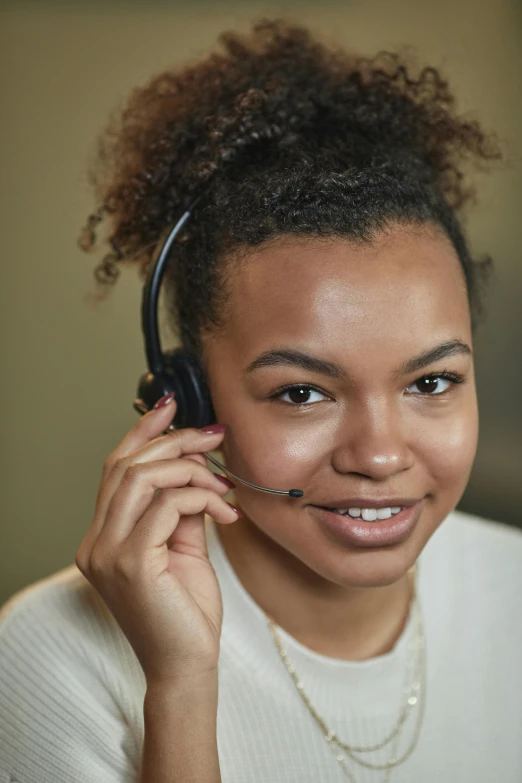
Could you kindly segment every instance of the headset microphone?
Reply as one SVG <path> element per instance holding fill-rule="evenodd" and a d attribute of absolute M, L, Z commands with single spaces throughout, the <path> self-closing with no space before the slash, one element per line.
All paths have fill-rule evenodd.
<path fill-rule="evenodd" d="M 133 404 L 134 409 L 142 415 L 148 412 L 161 397 L 174 391 L 177 404 L 177 410 L 172 422 L 165 432 L 175 429 L 190 427 L 200 428 L 216 421 L 209 390 L 199 359 L 181 348 L 163 352 L 160 345 L 158 323 L 158 304 L 160 287 L 171 247 L 177 235 L 190 216 L 194 208 L 204 194 L 201 194 L 188 208 L 177 222 L 169 231 L 157 254 L 157 260 L 152 264 L 143 289 L 141 311 L 141 319 L 147 362 L 149 370 L 141 376 L 138 385 L 138 395 Z M 205 455 L 213 464 L 238 481 L 260 491 L 297 498 L 302 497 L 304 493 L 299 488 L 286 491 L 259 486 L 243 479 L 233 473 L 207 452 Z"/>

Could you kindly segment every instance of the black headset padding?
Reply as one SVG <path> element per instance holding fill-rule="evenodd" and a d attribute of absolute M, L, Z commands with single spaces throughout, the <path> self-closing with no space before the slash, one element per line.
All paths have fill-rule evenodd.
<path fill-rule="evenodd" d="M 134 407 L 143 413 L 143 406 L 139 408 L 140 400 L 149 411 L 161 397 L 173 391 L 177 404 L 177 408 L 173 423 L 176 429 L 191 427 L 199 428 L 215 422 L 216 418 L 212 404 L 207 382 L 200 363 L 197 357 L 187 352 L 182 348 L 176 348 L 162 353 L 165 372 L 155 374 L 147 372 L 141 376 L 138 387 L 138 399 L 135 403 Z"/>
<path fill-rule="evenodd" d="M 187 427 L 200 427 L 217 422 L 211 399 L 209 388 L 200 362 L 197 357 L 184 351 L 181 347 L 165 353 L 164 355 L 170 375 L 176 382 L 176 387 L 171 389 L 180 395 L 179 425 L 177 413 L 174 421 L 176 428 Z"/>

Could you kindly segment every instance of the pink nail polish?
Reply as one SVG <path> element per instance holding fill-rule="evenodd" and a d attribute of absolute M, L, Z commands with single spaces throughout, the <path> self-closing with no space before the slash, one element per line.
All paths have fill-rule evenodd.
<path fill-rule="evenodd" d="M 168 394 L 159 399 L 155 404 L 153 409 L 157 409 L 166 405 L 171 402 L 174 398 L 175 394 L 172 392 Z"/>
<path fill-rule="evenodd" d="M 228 504 L 237 515 L 242 518 L 243 514 L 240 510 L 230 503 L 228 503 Z"/>
<path fill-rule="evenodd" d="M 200 428 L 200 432 L 207 434 L 220 434 L 224 432 L 226 428 L 225 424 L 214 423 L 216 424 L 210 424 Z"/>
<path fill-rule="evenodd" d="M 216 474 L 214 474 L 218 480 L 219 480 L 225 484 L 225 485 L 231 489 L 236 488 L 236 485 L 226 477 Z"/>

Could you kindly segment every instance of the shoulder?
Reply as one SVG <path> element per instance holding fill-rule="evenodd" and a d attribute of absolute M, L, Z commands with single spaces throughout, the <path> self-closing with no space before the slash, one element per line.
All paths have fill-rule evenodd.
<path fill-rule="evenodd" d="M 31 617 L 37 617 L 42 616 L 59 618 L 64 621 L 71 620 L 79 620 L 82 615 L 97 615 L 100 611 L 104 613 L 102 602 L 96 592 L 75 565 L 71 565 L 45 578 L 36 581 L 12 595 L 0 609 L 0 628 L 4 629 Z"/>
<path fill-rule="evenodd" d="M 112 614 L 101 597 L 75 565 L 73 564 L 18 591 L 0 609 L 0 652 L 5 656 L 18 650 L 23 655 L 34 656 L 37 648 L 40 655 L 46 650 L 60 658 L 62 665 L 68 661 L 73 666 L 79 667 L 80 661 L 91 666 L 103 660 L 102 666 L 106 675 L 112 666 L 116 669 L 127 666 L 134 668 L 139 667 L 131 647 Z"/>
<path fill-rule="evenodd" d="M 484 612 L 499 613 L 516 610 L 522 589 L 522 530 L 508 524 L 454 509 L 437 529 L 428 543 L 425 561 L 433 584 L 441 594 L 444 590 L 443 584 L 451 584 L 452 600 L 463 600 L 467 606 L 476 605 Z"/>
<path fill-rule="evenodd" d="M 116 632 L 114 620 L 105 603 L 75 565 L 71 565 L 18 591 L 0 609 L 0 647 L 4 646 L 8 641 L 12 644 L 21 639 L 38 641 L 45 647 L 58 647 L 62 649 L 77 643 L 79 639 L 85 639 L 85 644 L 90 643 L 107 645 Z M 82 650 L 86 649 L 82 643 Z"/>
<path fill-rule="evenodd" d="M 459 554 L 475 560 L 488 561 L 492 566 L 496 563 L 511 564 L 518 563 L 520 567 L 520 559 L 522 555 L 522 530 L 512 525 L 458 510 L 454 510 L 443 523 L 446 528 L 447 537 L 452 543 L 454 547 L 459 547 Z"/>
<path fill-rule="evenodd" d="M 6 669 L 24 665 L 28 671 L 37 666 L 42 681 L 47 677 L 51 680 L 61 675 L 88 680 L 98 679 L 102 687 L 111 689 L 122 676 L 140 679 L 141 669 L 131 646 L 102 598 L 74 564 L 18 590 L 0 609 L 0 656 Z"/>
<path fill-rule="evenodd" d="M 0 772 L 33 783 L 38 768 L 40 781 L 59 783 L 66 780 L 89 781 L 95 769 L 100 781 L 126 781 L 138 762 L 136 739 L 139 735 L 141 702 L 134 697 L 145 691 L 138 662 L 128 642 L 103 600 L 77 568 L 72 565 L 17 592 L 0 608 L 0 689 L 3 705 L 0 715 Z M 128 729 L 134 725 L 136 736 Z"/>

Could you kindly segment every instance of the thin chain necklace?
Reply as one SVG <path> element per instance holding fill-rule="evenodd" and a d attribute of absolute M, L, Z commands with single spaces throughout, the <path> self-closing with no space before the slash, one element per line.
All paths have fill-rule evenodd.
<path fill-rule="evenodd" d="M 426 659 L 425 638 L 421 612 L 417 595 L 417 563 L 413 568 L 413 579 L 411 609 L 415 622 L 416 631 L 409 643 L 409 654 L 402 691 L 405 701 L 394 729 L 383 741 L 376 745 L 364 747 L 351 745 L 342 742 L 326 725 L 323 719 L 318 715 L 304 691 L 304 686 L 281 643 L 274 619 L 265 612 L 270 630 L 279 653 L 304 703 L 320 727 L 326 742 L 343 750 L 350 759 L 364 767 L 376 770 L 385 770 L 384 783 L 388 783 L 393 768 L 405 762 L 410 756 L 417 744 L 424 715 L 426 698 Z M 417 720 L 410 745 L 404 754 L 399 759 L 397 755 L 398 742 L 405 723 L 410 714 L 416 708 L 417 710 Z M 388 744 L 394 740 L 391 754 L 386 764 L 372 764 L 360 758 L 355 754 L 377 751 Z M 343 770 L 352 782 L 357 783 L 353 773 L 345 764 L 345 757 L 343 753 L 337 752 L 336 760 L 340 763 Z"/>

